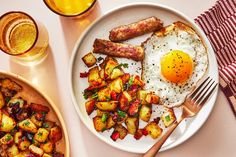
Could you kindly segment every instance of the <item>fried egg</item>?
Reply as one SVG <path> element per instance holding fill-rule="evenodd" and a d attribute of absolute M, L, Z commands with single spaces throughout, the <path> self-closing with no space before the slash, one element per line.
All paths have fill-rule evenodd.
<path fill-rule="evenodd" d="M 186 96 L 192 91 L 197 83 L 204 75 L 208 67 L 208 59 L 207 50 L 203 42 L 196 32 L 192 28 L 185 24 L 181 22 L 176 22 L 159 31 L 154 33 L 147 41 L 143 43 L 143 47 L 145 52 L 145 58 L 142 63 L 142 79 L 146 82 L 145 90 L 155 92 L 160 98 L 160 103 L 168 107 L 173 107 L 181 105 L 185 100 Z"/>

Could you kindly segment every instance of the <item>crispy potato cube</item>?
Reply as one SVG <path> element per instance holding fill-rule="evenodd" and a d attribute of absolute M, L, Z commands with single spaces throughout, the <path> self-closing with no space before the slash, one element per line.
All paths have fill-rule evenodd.
<path fill-rule="evenodd" d="M 24 138 L 20 140 L 18 144 L 18 146 L 20 150 L 24 150 L 28 149 L 28 148 L 31 144 L 29 140 L 26 138 Z"/>
<path fill-rule="evenodd" d="M 120 139 L 124 139 L 126 136 L 128 132 L 126 128 L 122 125 L 120 124 L 116 124 L 118 125 L 115 125 L 114 131 L 120 132 L 119 133 L 119 137 Z"/>
<path fill-rule="evenodd" d="M 142 105 L 140 110 L 139 115 L 140 119 L 146 122 L 148 122 L 150 119 L 152 112 L 152 106 L 150 105 Z"/>
<path fill-rule="evenodd" d="M 5 78 L 7 79 L 2 79 L 0 83 L 0 86 L 2 86 L 2 88 L 7 88 L 5 89 L 13 90 L 18 92 L 22 90 L 22 87 L 15 82 L 10 80 L 11 79 Z"/>
<path fill-rule="evenodd" d="M 32 144 L 32 145 L 29 146 L 29 148 L 30 152 L 36 156 L 37 157 L 41 157 L 43 154 L 44 153 L 42 149 Z"/>
<path fill-rule="evenodd" d="M 124 84 L 128 82 L 130 78 L 130 74 L 129 73 L 126 73 L 121 77 L 122 81 L 123 85 Z"/>
<path fill-rule="evenodd" d="M 37 128 L 35 124 L 29 119 L 26 119 L 18 123 L 19 128 L 20 128 L 25 131 L 32 133 L 36 133 L 37 132 Z"/>
<path fill-rule="evenodd" d="M 159 102 L 159 97 L 153 93 L 149 93 L 147 94 L 145 99 L 147 103 L 152 104 L 158 104 Z"/>
<path fill-rule="evenodd" d="M 57 126 L 53 126 L 55 127 L 51 128 L 50 132 L 49 137 L 50 140 L 55 143 L 61 139 L 62 139 L 62 131 L 60 127 L 56 125 Z"/>
<path fill-rule="evenodd" d="M 91 53 L 89 53 L 84 56 L 83 57 L 82 59 L 84 63 L 85 63 L 87 67 L 90 67 L 96 64 L 97 60 L 93 54 L 94 53 L 89 52 Z"/>
<path fill-rule="evenodd" d="M 16 123 L 14 119 L 10 117 L 3 113 L 0 117 L 1 117 L 1 121 L 0 125 L 1 123 L 0 127 L 0 131 L 6 132 L 10 132 L 16 125 Z"/>
<path fill-rule="evenodd" d="M 52 153 L 53 150 L 55 146 L 53 142 L 52 141 L 48 141 L 48 142 L 40 144 L 40 148 L 43 149 L 44 152 L 48 153 Z"/>
<path fill-rule="evenodd" d="M 134 135 L 138 128 L 139 124 L 139 119 L 135 117 L 128 117 L 125 122 L 125 123 L 127 127 L 128 132 L 133 135 Z"/>
<path fill-rule="evenodd" d="M 146 127 L 145 126 L 145 130 L 147 130 L 148 134 L 154 139 L 158 138 L 161 134 L 162 133 L 162 129 L 159 127 L 157 123 L 153 121 L 153 122 L 148 123 Z"/>
<path fill-rule="evenodd" d="M 119 102 L 121 102 L 119 104 L 120 110 L 125 111 L 127 111 L 129 108 L 129 104 L 132 100 L 132 98 L 130 94 L 126 91 L 123 91 L 119 98 Z"/>
<path fill-rule="evenodd" d="M 133 76 L 133 84 L 131 85 L 137 85 L 141 87 L 143 87 L 145 84 L 138 75 L 134 75 L 136 76 Z"/>
<path fill-rule="evenodd" d="M 14 136 L 14 140 L 15 144 L 18 144 L 22 137 L 23 136 L 22 131 L 19 131 L 15 133 Z"/>
<path fill-rule="evenodd" d="M 118 101 L 111 101 L 107 102 L 96 102 L 96 104 L 95 104 L 98 109 L 105 111 L 115 111 L 117 107 L 118 103 Z"/>
<path fill-rule="evenodd" d="M 110 57 L 108 57 L 108 60 L 106 57 L 105 61 L 106 61 L 104 69 L 105 71 L 105 77 L 108 76 L 109 77 L 113 70 L 113 69 L 119 65 L 117 61 L 114 59 Z"/>
<path fill-rule="evenodd" d="M 165 127 L 169 127 L 171 124 L 175 122 L 176 118 L 174 113 L 172 109 L 169 109 L 169 111 L 164 113 L 161 117 L 162 122 L 164 123 Z"/>
<path fill-rule="evenodd" d="M 140 105 L 140 100 L 136 99 L 136 100 L 130 103 L 130 106 L 128 110 L 128 114 L 131 116 L 133 116 L 137 115 L 141 104 Z"/>
<path fill-rule="evenodd" d="M 93 118 L 93 122 L 95 130 L 98 132 L 104 132 L 102 131 L 106 130 L 106 124 L 107 122 L 106 121 L 102 121 L 102 118 L 97 116 Z"/>
<path fill-rule="evenodd" d="M 97 112 L 97 116 L 102 117 L 104 113 L 105 114 L 109 115 L 109 112 L 105 111 L 103 111 L 98 109 L 96 110 Z"/>
<path fill-rule="evenodd" d="M 19 155 L 19 151 L 18 148 L 14 143 L 12 146 L 7 149 L 7 155 L 10 157 L 15 157 L 18 153 Z"/>
<path fill-rule="evenodd" d="M 0 90 L 0 109 L 5 105 L 5 101 L 2 93 Z"/>
<path fill-rule="evenodd" d="M 20 152 L 16 155 L 13 157 L 24 157 L 32 155 L 29 150 L 24 150 L 26 151 L 22 151 Z"/>
<path fill-rule="evenodd" d="M 4 144 L 2 145 L 6 144 L 4 145 L 11 144 L 13 141 L 13 136 L 12 138 L 11 134 L 8 133 L 4 135 L 0 140 L 0 144 Z"/>
<path fill-rule="evenodd" d="M 43 143 L 41 142 L 45 142 L 49 134 L 49 133 L 46 129 L 42 128 L 39 128 L 37 132 L 34 136 L 34 139 L 37 140 L 37 141 Z"/>
<path fill-rule="evenodd" d="M 34 115 L 36 114 L 32 115 L 30 119 L 37 127 L 41 127 L 43 123 L 43 122 L 36 119 L 36 115 Z"/>
<path fill-rule="evenodd" d="M 119 77 L 124 75 L 124 73 L 121 69 L 117 68 L 114 68 L 111 73 L 110 75 L 110 79 L 113 80 Z"/>
<path fill-rule="evenodd" d="M 87 114 L 90 115 L 94 110 L 95 104 L 95 100 L 90 100 L 86 102 L 85 105 Z"/>
<path fill-rule="evenodd" d="M 44 153 L 42 157 L 53 157 L 51 155 Z"/>
<path fill-rule="evenodd" d="M 116 92 L 117 93 L 121 93 L 123 89 L 123 85 L 122 80 L 120 77 L 112 81 L 109 85 L 110 90 Z"/>
<path fill-rule="evenodd" d="M 105 70 L 104 69 L 100 69 L 99 74 L 100 78 L 104 80 L 105 78 Z"/>
<path fill-rule="evenodd" d="M 148 104 L 146 100 L 146 95 L 147 97 L 148 92 L 144 90 L 138 90 L 137 95 L 138 99 L 140 100 L 142 105 L 144 105 Z"/>
<path fill-rule="evenodd" d="M 97 102 L 98 101 L 109 101 L 111 98 L 111 90 L 108 88 L 104 88 L 100 90 L 99 90 L 97 94 L 98 94 Z"/>
<path fill-rule="evenodd" d="M 99 75 L 99 70 L 98 66 L 95 67 L 89 70 L 88 81 L 90 86 L 97 86 L 101 84 L 102 82 L 102 80 Z"/>
<path fill-rule="evenodd" d="M 107 124 L 106 129 L 110 129 L 116 124 L 113 120 L 112 116 L 109 116 L 107 120 Z"/>

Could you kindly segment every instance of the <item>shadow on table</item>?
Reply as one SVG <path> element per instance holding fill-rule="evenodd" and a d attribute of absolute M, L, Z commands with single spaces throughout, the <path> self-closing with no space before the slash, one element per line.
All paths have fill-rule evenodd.
<path fill-rule="evenodd" d="M 57 76 L 56 72 L 54 59 L 53 57 L 53 53 L 50 47 L 51 46 L 49 46 L 46 53 L 48 54 L 46 58 L 40 63 L 34 66 L 25 66 L 11 60 L 10 61 L 10 68 L 12 72 L 17 74 L 21 76 L 29 81 L 35 86 L 43 92 L 44 92 L 52 99 L 55 104 L 60 104 L 59 95 L 58 88 L 57 90 L 58 84 L 58 82 L 56 76 Z"/>
<path fill-rule="evenodd" d="M 64 17 L 60 16 L 60 20 L 64 33 L 64 37 L 68 52 L 69 52 L 69 55 L 71 55 L 72 51 L 77 40 L 86 28 L 97 18 L 101 15 L 101 11 L 99 3 L 99 1 L 97 1 L 92 10 L 88 14 L 81 17 Z"/>

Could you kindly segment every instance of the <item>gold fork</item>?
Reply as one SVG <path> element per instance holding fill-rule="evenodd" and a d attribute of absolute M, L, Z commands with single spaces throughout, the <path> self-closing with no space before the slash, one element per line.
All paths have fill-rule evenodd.
<path fill-rule="evenodd" d="M 168 130 L 150 149 L 142 156 L 145 157 L 154 157 L 164 143 L 181 121 L 186 118 L 195 116 L 206 102 L 209 98 L 218 84 L 214 81 L 208 77 L 186 98 L 186 99 L 184 103 L 182 105 L 183 111 L 181 116 Z"/>

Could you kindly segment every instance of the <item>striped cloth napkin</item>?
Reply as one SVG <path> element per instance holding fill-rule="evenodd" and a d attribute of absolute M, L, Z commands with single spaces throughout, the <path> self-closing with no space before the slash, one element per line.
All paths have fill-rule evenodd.
<path fill-rule="evenodd" d="M 226 96 L 231 106 L 233 112 L 236 118 L 236 0 L 218 0 L 214 6 L 196 18 L 195 21 L 202 29 L 205 33 L 210 41 L 216 54 L 218 64 L 219 68 L 220 80 L 220 85 L 222 90 Z"/>

